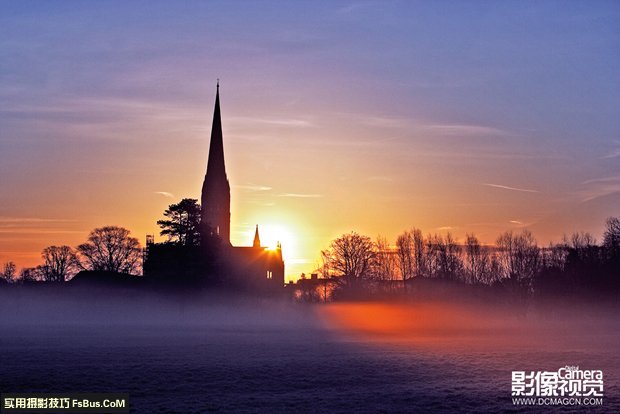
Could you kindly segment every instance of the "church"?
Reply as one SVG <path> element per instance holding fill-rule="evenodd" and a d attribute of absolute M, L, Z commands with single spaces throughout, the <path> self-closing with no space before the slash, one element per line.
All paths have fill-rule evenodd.
<path fill-rule="evenodd" d="M 144 276 L 153 282 L 181 286 L 194 285 L 217 286 L 254 293 L 278 293 L 284 290 L 284 266 L 281 244 L 272 250 L 261 246 L 258 224 L 256 227 L 252 246 L 233 246 L 230 239 L 231 217 L 231 200 L 230 187 L 225 166 L 223 139 L 218 81 L 206 172 L 202 188 L 200 230 L 202 240 L 200 245 L 183 245 L 172 243 L 154 243 L 154 236 L 148 236 L 144 252 L 143 263 Z"/>
<path fill-rule="evenodd" d="M 277 291 L 284 287 L 284 264 L 282 256 L 282 248 L 279 244 L 276 249 L 270 249 L 261 246 L 258 224 L 256 228 L 252 246 L 244 247 L 232 246 L 230 239 L 231 218 L 230 205 L 230 186 L 226 171 L 225 164 L 218 81 L 216 89 L 216 98 L 210 140 L 207 168 L 202 188 L 201 199 L 201 222 L 203 234 L 217 236 L 221 242 L 221 256 L 225 263 L 227 271 L 235 284 L 257 291 Z"/>

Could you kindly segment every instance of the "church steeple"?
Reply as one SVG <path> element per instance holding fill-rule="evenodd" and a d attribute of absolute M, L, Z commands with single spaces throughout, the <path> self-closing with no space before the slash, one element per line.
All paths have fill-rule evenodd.
<path fill-rule="evenodd" d="M 218 79 L 216 90 L 216 96 L 214 112 L 212 126 L 210 142 L 209 154 L 207 170 L 207 175 L 212 174 L 226 178 L 223 143 L 223 139 L 220 108 L 219 91 L 219 81 Z"/>
<path fill-rule="evenodd" d="M 223 141 L 220 107 L 219 92 L 219 81 L 218 79 L 216 90 L 216 96 L 210 141 L 207 169 L 202 189 L 201 206 L 202 204 L 202 223 L 208 225 L 208 230 L 214 234 L 219 235 L 223 242 L 230 244 L 230 188 L 225 168 Z M 207 229 L 206 225 L 203 229 Z"/>
<path fill-rule="evenodd" d="M 261 247 L 259 234 L 258 225 L 256 225 L 256 228 L 253 243 L 253 247 L 258 248 L 260 248 Z"/>

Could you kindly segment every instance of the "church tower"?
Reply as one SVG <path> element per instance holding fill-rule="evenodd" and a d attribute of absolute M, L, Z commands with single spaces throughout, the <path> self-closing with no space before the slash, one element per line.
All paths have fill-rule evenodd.
<path fill-rule="evenodd" d="M 223 141 L 219 97 L 219 80 L 217 84 L 215 106 L 210 141 L 207 169 L 202 189 L 201 202 L 202 209 L 201 216 L 202 223 L 207 224 L 208 228 L 211 233 L 219 236 L 225 245 L 230 245 L 230 187 L 225 168 Z"/>

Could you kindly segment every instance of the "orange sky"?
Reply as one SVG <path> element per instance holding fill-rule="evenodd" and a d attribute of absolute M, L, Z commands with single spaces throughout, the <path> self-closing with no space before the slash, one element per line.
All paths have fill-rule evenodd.
<path fill-rule="evenodd" d="M 620 101 L 620 64 L 617 54 L 619 9 L 618 4 L 568 5 L 560 10 L 543 4 L 525 10 L 511 4 L 323 4 L 313 7 L 305 3 L 248 5 L 190 3 L 178 7 L 156 2 L 146 15 L 139 4 L 110 7 L 104 3 L 80 10 L 60 3 L 39 3 L 27 7 L 15 2 L 0 5 L 0 54 L 7 56 L 0 68 L 0 263 L 13 259 L 20 267 L 38 264 L 40 250 L 49 244 L 81 244 L 93 227 L 111 224 L 127 227 L 141 240 L 158 230 L 156 224 L 166 206 L 185 197 L 199 198 L 206 165 L 216 78 L 221 78 L 222 119 L 227 170 L 231 185 L 233 245 L 250 245 L 255 224 L 260 224 L 263 241 L 282 239 L 288 278 L 315 269 L 320 250 L 340 234 L 354 230 L 374 238 L 380 234 L 393 241 L 400 232 L 415 225 L 426 233 L 451 231 L 461 241 L 469 231 L 491 244 L 502 230 L 529 228 L 541 244 L 560 240 L 563 234 L 578 230 L 590 231 L 599 239 L 607 216 L 620 215 L 620 123 L 616 114 Z"/>

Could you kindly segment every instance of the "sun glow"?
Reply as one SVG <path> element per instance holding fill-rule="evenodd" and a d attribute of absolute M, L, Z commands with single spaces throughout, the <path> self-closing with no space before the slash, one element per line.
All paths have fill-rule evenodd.
<path fill-rule="evenodd" d="M 283 249 L 290 250 L 295 247 L 295 239 L 292 232 L 284 226 L 279 224 L 259 224 L 259 235 L 260 233 L 261 246 L 266 247 L 270 250 L 275 250 L 280 242 Z"/>

